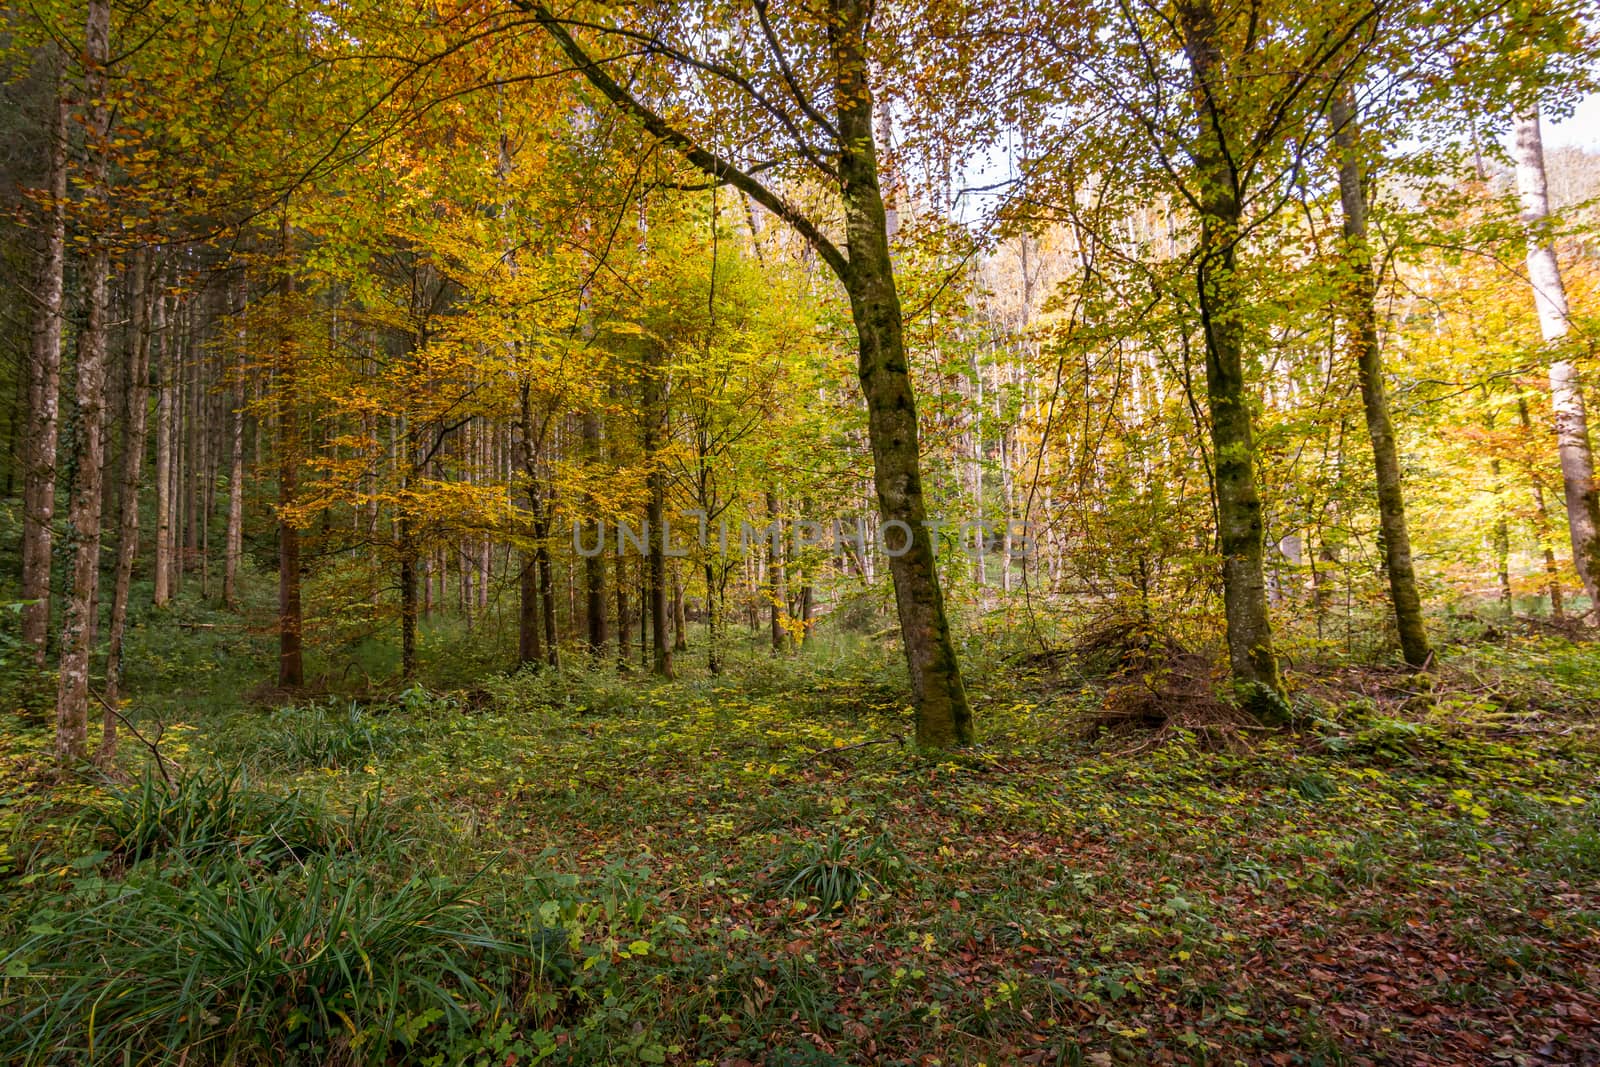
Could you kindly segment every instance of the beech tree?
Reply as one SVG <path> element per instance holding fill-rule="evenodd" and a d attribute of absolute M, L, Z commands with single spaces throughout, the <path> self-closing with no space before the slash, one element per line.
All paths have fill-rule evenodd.
<path fill-rule="evenodd" d="M 557 16 L 547 5 L 519 0 L 517 7 L 532 14 L 578 71 L 599 93 L 715 182 L 732 186 L 794 229 L 841 282 L 848 294 L 859 347 L 859 375 L 868 410 L 877 497 L 882 519 L 904 533 L 890 560 L 903 647 L 910 675 L 918 744 L 934 748 L 965 744 L 972 740 L 972 723 L 927 526 L 916 408 L 907 360 L 903 316 L 890 252 L 874 134 L 872 59 L 872 6 L 864 0 L 832 0 L 815 16 L 798 10 L 782 23 L 775 20 L 765 0 L 755 0 L 740 15 L 761 43 L 741 50 L 747 69 L 733 69 L 715 55 L 696 56 L 684 50 L 698 17 L 694 9 L 665 7 L 654 19 L 646 10 L 626 24 Z M 759 115 L 766 149 L 806 162 L 812 178 L 833 187 L 843 216 L 844 248 L 837 246 L 819 222 L 759 178 L 773 163 L 757 159 L 742 166 L 715 144 L 717 114 L 698 116 L 698 128 L 677 123 L 619 80 L 573 35 L 576 30 L 618 42 L 658 62 L 669 75 L 692 77 L 701 72 L 738 98 L 737 114 Z M 675 42 L 654 28 L 663 16 L 684 38 Z"/>

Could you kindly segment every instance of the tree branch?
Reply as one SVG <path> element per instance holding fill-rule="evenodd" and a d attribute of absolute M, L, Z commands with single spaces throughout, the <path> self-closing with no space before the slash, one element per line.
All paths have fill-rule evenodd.
<path fill-rule="evenodd" d="M 737 188 L 787 223 L 811 245 L 841 280 L 847 279 L 851 270 L 849 260 L 821 231 L 814 223 L 752 176 L 726 160 L 702 147 L 626 90 L 589 56 L 544 4 L 528 0 L 511 0 L 519 9 L 531 14 L 590 83 L 615 105 L 633 115 L 650 134 L 676 148 L 686 160 L 713 178 Z"/>

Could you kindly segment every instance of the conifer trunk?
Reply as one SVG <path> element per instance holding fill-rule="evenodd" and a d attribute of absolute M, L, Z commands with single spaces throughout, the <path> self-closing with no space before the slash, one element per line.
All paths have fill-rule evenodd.
<path fill-rule="evenodd" d="M 45 212 L 35 296 L 38 301 L 32 322 L 27 373 L 28 431 L 25 444 L 21 597 L 25 602 L 21 614 L 21 633 L 37 665 L 45 662 L 49 631 L 53 533 L 55 508 L 64 287 L 68 150 L 68 102 L 60 83 L 59 56 L 54 101 L 51 114 Z"/>
<path fill-rule="evenodd" d="M 153 559 L 153 605 L 158 608 L 167 606 L 171 601 L 172 515 L 174 388 L 172 361 L 167 338 L 166 301 L 158 283 L 152 314 L 153 348 L 152 361 L 157 379 L 155 481 L 155 516 L 156 526 Z"/>
<path fill-rule="evenodd" d="M 100 568 L 102 488 L 104 473 L 104 399 L 106 379 L 110 252 L 105 233 L 95 233 L 90 241 L 86 273 L 87 317 L 80 339 L 75 397 L 77 409 L 76 438 L 77 471 L 69 511 L 68 537 L 73 559 L 72 582 L 65 609 L 56 710 L 55 750 L 59 763 L 68 767 L 87 755 L 87 712 L 90 664 Z M 103 205 L 106 197 L 107 157 L 111 118 L 108 91 L 110 0 L 89 0 L 85 24 L 87 174 L 90 193 Z"/>
<path fill-rule="evenodd" d="M 282 264 L 284 305 L 280 312 L 286 321 L 279 341 L 277 386 L 279 398 L 277 413 L 279 476 L 278 495 L 279 573 L 278 620 L 279 642 L 278 686 L 297 689 L 304 684 L 302 645 L 303 622 L 300 581 L 300 530 L 285 512 L 295 504 L 298 489 L 299 423 L 295 343 L 287 325 L 295 290 L 292 265 L 287 261 Z M 282 250 L 286 258 L 289 250 L 289 230 L 286 217 L 281 226 Z"/>
<path fill-rule="evenodd" d="M 97 760 L 107 766 L 115 756 L 117 720 L 113 712 L 119 698 L 123 645 L 132 572 L 139 548 L 139 504 L 148 416 L 148 391 L 151 303 L 160 296 L 152 292 L 149 250 L 145 248 L 135 255 L 132 270 L 132 348 L 125 402 L 125 438 L 121 487 L 119 532 L 105 674 L 105 709 L 102 726 L 102 738 Z"/>
<path fill-rule="evenodd" d="M 223 590 L 224 605 L 231 610 L 238 607 L 238 578 L 242 556 L 244 447 L 245 367 L 245 331 L 242 325 L 239 334 L 240 348 L 234 362 L 235 383 L 230 393 L 229 434 L 229 478 Z M 245 281 L 241 279 L 239 295 L 239 313 L 242 320 L 247 308 L 247 290 Z"/>

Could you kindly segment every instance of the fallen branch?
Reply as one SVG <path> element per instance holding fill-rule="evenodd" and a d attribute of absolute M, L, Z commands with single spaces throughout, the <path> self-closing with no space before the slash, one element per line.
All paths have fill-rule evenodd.
<path fill-rule="evenodd" d="M 796 768 L 805 766 L 824 756 L 855 750 L 878 744 L 897 743 L 904 747 L 905 739 L 903 734 L 896 733 L 890 737 L 873 739 L 848 745 L 827 747 L 810 753 L 806 758 L 795 764 Z"/>
<path fill-rule="evenodd" d="M 175 790 L 175 783 L 166 768 L 167 757 L 159 752 L 159 744 L 164 734 L 164 724 L 157 720 L 159 728 L 154 741 L 147 739 L 132 722 L 117 709 L 108 703 L 101 694 L 91 689 L 90 693 L 103 708 L 121 722 L 134 738 L 152 753 L 155 759 L 158 770 L 169 790 Z"/>

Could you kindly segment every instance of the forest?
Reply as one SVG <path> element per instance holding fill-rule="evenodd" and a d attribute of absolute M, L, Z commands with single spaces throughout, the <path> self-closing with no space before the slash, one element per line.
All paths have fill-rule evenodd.
<path fill-rule="evenodd" d="M 1600 402 L 1600 18 L 1590 0 L 21 0 L 5 2 L 0 32 L 0 1062 L 33 1065 L 679 1064 L 724 1067 L 1187 1064 L 1600 1065 L 1600 498 L 1587 413 Z"/>

